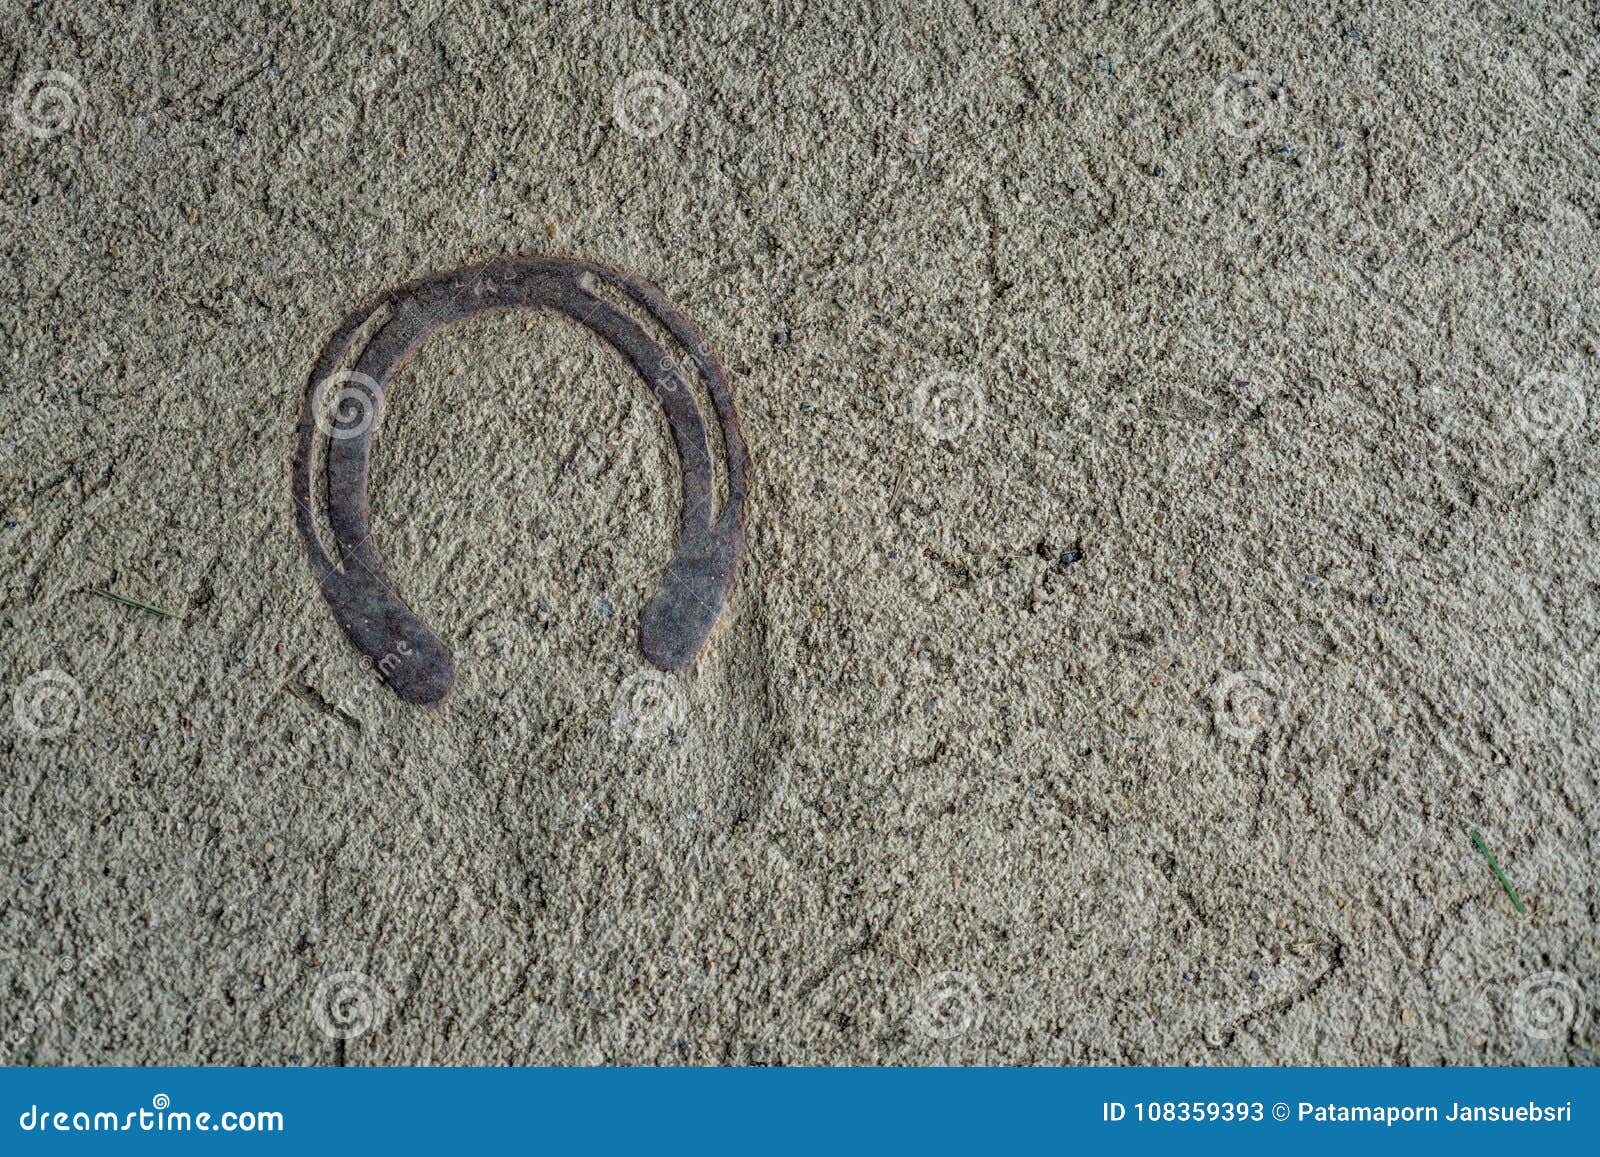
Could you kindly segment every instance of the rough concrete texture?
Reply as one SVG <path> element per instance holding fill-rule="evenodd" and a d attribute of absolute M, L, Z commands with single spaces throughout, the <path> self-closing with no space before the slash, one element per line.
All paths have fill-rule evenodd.
<path fill-rule="evenodd" d="M 0 26 L 3 325 L 0 720 L 0 1044 L 9 1063 L 1595 1063 L 1600 985 L 1596 691 L 1600 627 L 1599 294 L 1600 38 L 1590 4 L 1361 3 L 1307 6 L 843 3 L 624 5 L 4 3 Z M 377 438 L 373 525 L 397 587 L 454 649 L 461 677 L 441 711 L 406 708 L 365 669 L 321 600 L 293 527 L 286 469 L 311 361 L 347 309 L 405 278 L 508 252 L 576 255 L 652 278 L 703 328 L 728 365 L 756 468 L 747 556 L 726 618 L 691 671 L 638 698 L 637 617 L 671 549 L 677 470 L 658 408 L 624 363 L 578 326 L 541 314 L 475 321 L 434 338 L 398 381 Z M 1520 914 L 1469 835 L 1476 830 L 1522 898 Z"/>

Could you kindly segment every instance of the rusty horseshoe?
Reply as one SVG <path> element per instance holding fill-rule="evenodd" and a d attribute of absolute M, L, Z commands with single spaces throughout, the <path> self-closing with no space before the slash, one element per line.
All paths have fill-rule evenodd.
<path fill-rule="evenodd" d="M 444 326 L 483 312 L 525 308 L 551 309 L 581 323 L 616 349 L 644 380 L 664 410 L 681 469 L 682 506 L 677 546 L 640 622 L 640 645 L 646 659 L 661 670 L 677 671 L 692 662 L 721 615 L 743 547 L 749 462 L 725 373 L 698 329 L 650 283 L 582 260 L 512 256 L 437 274 L 393 288 L 343 319 L 316 362 L 306 392 L 290 470 L 297 524 L 325 598 L 347 635 L 402 700 L 428 708 L 442 702 L 455 680 L 450 651 L 395 592 L 371 538 L 367 494 L 372 436 L 390 382 L 427 337 Z M 706 422 L 695 394 L 663 344 L 607 297 L 638 307 L 688 353 L 715 413 L 725 454 L 726 500 L 717 514 Z M 312 476 L 319 445 L 327 446 L 322 482 L 338 563 L 324 549 L 316 525 Z M 350 369 L 340 369 L 359 334 L 377 325 Z"/>

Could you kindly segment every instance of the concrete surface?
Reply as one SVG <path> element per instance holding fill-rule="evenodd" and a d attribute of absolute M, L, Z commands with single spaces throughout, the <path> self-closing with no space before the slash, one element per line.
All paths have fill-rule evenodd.
<path fill-rule="evenodd" d="M 10 703 L 0 728 L 0 1047 L 7 1063 L 1550 1063 L 1595 1064 L 1600 978 L 1596 705 L 1600 596 L 1597 394 L 1600 36 L 1589 4 L 1079 5 L 844 3 L 629 5 L 3 3 L 0 368 L 0 671 Z M 678 495 L 664 423 L 636 378 L 584 330 L 540 315 L 477 321 L 431 341 L 398 384 L 378 437 L 373 522 L 396 584 L 456 651 L 460 685 L 438 714 L 409 710 L 365 671 L 320 598 L 293 528 L 286 474 L 291 434 L 314 355 L 348 308 L 402 279 L 503 253 L 574 254 L 650 277 L 701 325 L 728 365 L 757 470 L 747 556 L 728 615 L 692 672 L 637 700 L 636 618 L 668 553 Z M 1476 830 L 1521 896 L 1520 914 L 1469 835 Z"/>

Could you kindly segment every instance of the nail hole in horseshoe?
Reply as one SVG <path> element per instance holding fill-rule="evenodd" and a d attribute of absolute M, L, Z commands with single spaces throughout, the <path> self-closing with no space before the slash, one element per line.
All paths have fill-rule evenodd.
<path fill-rule="evenodd" d="M 645 659 L 664 670 L 682 670 L 699 652 L 721 615 L 742 550 L 749 463 L 725 374 L 699 330 L 649 283 L 586 262 L 551 258 L 506 258 L 428 277 L 387 292 L 375 305 L 347 316 L 320 356 L 308 383 L 290 469 L 297 522 L 314 572 L 341 628 L 403 700 L 426 707 L 441 703 L 455 682 L 450 651 L 401 598 L 389 581 L 372 539 L 367 498 L 373 431 L 380 423 L 385 392 L 403 365 L 431 333 L 478 313 L 510 309 L 551 309 L 579 322 L 618 351 L 646 383 L 665 413 L 680 466 L 681 506 L 677 544 L 641 617 L 639 639 Z M 346 382 L 360 388 L 371 402 L 365 414 L 357 400 L 348 424 L 317 438 L 328 390 Z M 687 386 L 686 374 L 638 320 L 637 313 L 646 313 L 683 346 L 705 389 L 698 398 Z M 718 425 L 727 499 L 717 503 L 709 426 Z M 638 310 L 626 310 L 582 288 L 586 274 L 619 291 Z M 392 314 L 358 347 L 356 337 L 382 303 L 392 304 Z M 317 500 L 327 504 L 329 534 L 325 541 L 318 534 Z M 324 487 L 312 483 L 318 461 L 323 463 Z M 341 369 L 351 348 L 359 348 L 353 368 Z"/>

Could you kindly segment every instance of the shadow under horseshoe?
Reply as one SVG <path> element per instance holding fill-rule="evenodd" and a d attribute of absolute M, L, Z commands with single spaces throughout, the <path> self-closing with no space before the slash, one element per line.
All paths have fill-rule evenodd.
<path fill-rule="evenodd" d="M 647 660 L 662 670 L 678 671 L 693 661 L 721 615 L 743 547 L 749 461 L 724 371 L 697 328 L 650 283 L 594 264 L 572 259 L 511 257 L 437 274 L 394 288 L 345 318 L 324 348 L 308 383 L 290 471 L 297 523 L 323 594 L 349 638 L 402 700 L 428 708 L 442 702 L 455 682 L 451 652 L 395 592 L 372 541 L 367 499 L 371 441 L 390 382 L 428 336 L 446 325 L 492 310 L 551 308 L 582 324 L 609 343 L 631 363 L 664 409 L 681 468 L 683 503 L 676 549 L 640 620 L 640 646 Z M 672 356 L 632 318 L 583 286 L 589 276 L 638 305 L 690 353 L 720 425 L 726 461 L 727 500 L 719 515 L 714 512 L 713 474 L 706 425 L 699 405 Z M 312 470 L 320 441 L 327 443 L 324 480 L 329 522 L 337 547 L 337 565 L 324 549 L 314 521 Z M 393 311 L 358 356 L 353 370 L 339 370 L 358 334 L 385 306 Z M 333 418 L 324 423 L 331 388 Z"/>

